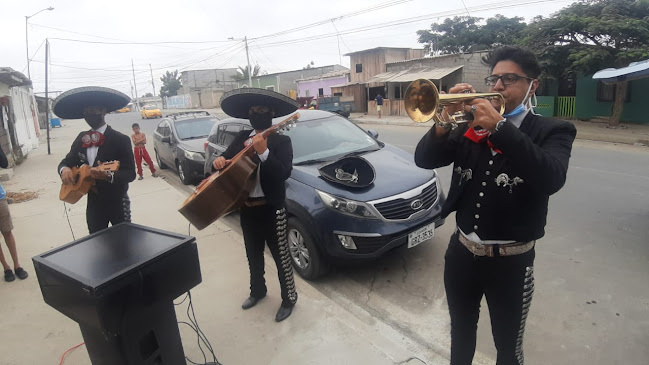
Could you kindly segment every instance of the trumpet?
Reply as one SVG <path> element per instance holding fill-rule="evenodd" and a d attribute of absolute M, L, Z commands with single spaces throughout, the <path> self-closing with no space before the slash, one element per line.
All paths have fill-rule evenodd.
<path fill-rule="evenodd" d="M 503 114 L 505 106 L 503 96 L 499 93 L 473 93 L 451 94 L 440 94 L 434 83 L 426 79 L 418 79 L 409 84 L 406 90 L 404 102 L 407 114 L 415 123 L 423 123 L 433 119 L 441 124 L 446 124 L 450 123 L 452 128 L 456 128 L 458 124 L 472 121 L 473 117 L 471 113 L 460 111 L 453 113 L 449 113 L 443 108 L 447 106 L 457 106 L 478 98 L 483 98 L 492 101 L 492 104 L 500 104 L 500 114 Z"/>

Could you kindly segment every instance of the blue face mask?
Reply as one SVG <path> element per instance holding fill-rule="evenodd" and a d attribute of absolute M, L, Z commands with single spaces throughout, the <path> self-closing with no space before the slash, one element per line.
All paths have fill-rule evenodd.
<path fill-rule="evenodd" d="M 503 117 L 508 118 L 510 118 L 521 114 L 527 111 L 528 109 L 527 105 L 529 100 L 526 96 L 526 99 L 518 106 L 515 109 L 508 113 L 503 114 Z M 530 82 L 530 86 L 528 88 L 526 95 L 529 95 L 529 93 L 533 84 L 534 83 Z"/>
<path fill-rule="evenodd" d="M 526 106 L 524 104 L 520 104 L 519 106 L 512 111 L 508 113 L 503 114 L 503 117 L 508 118 L 510 118 L 521 114 L 527 110 Z"/>

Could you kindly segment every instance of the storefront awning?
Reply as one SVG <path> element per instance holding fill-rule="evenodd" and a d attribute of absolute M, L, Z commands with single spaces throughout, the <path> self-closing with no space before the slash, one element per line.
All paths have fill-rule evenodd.
<path fill-rule="evenodd" d="M 597 72 L 593 75 L 593 79 L 599 80 L 605 83 L 612 83 L 624 81 L 629 81 L 649 77 L 649 59 L 637 62 L 633 62 L 627 67 L 617 69 L 613 68 L 608 68 Z"/>
<path fill-rule="evenodd" d="M 418 79 L 439 80 L 462 68 L 464 66 L 456 66 L 458 67 L 444 68 L 433 67 L 415 68 L 411 68 L 404 70 L 387 72 L 376 75 L 364 83 L 366 84 L 373 83 L 400 82 L 411 82 Z"/>

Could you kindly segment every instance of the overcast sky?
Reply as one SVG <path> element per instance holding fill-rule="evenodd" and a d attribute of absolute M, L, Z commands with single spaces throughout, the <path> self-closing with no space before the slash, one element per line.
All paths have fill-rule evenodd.
<path fill-rule="evenodd" d="M 29 19 L 28 33 L 31 62 L 30 67 L 35 92 L 43 92 L 45 88 L 45 39 L 50 38 L 50 91 L 64 91 L 76 87 L 94 85 L 115 88 L 130 95 L 133 78 L 131 59 L 135 66 L 135 79 L 139 96 L 152 91 L 150 66 L 153 70 L 153 77 L 157 94 L 161 85 L 160 77 L 165 71 L 238 67 L 247 63 L 242 38 L 248 36 L 251 64 L 258 64 L 269 73 L 299 69 L 313 61 L 316 67 L 340 63 L 349 68 L 349 58 L 342 54 L 380 46 L 421 48 L 415 32 L 454 15 L 470 15 L 486 18 L 499 14 L 524 17 L 528 22 L 536 15 L 548 16 L 575 1 L 531 0 L 450 0 L 446 1 L 414 0 L 247 1 L 167 0 L 148 1 L 48 0 L 11 1 L 1 0 L 0 22 L 3 31 L 1 67 L 10 67 L 26 74 L 25 17 L 51 6 L 55 10 L 42 12 Z M 200 43 L 127 44 L 104 44 L 121 42 L 153 43 L 158 42 L 204 42 Z M 69 40 L 79 40 L 105 43 L 82 43 Z"/>

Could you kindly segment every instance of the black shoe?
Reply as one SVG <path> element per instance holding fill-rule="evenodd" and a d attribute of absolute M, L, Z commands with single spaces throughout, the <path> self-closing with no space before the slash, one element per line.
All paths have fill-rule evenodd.
<path fill-rule="evenodd" d="M 280 322 L 284 320 L 290 316 L 292 312 L 293 306 L 288 307 L 282 306 L 281 305 L 279 309 L 277 312 L 275 319 L 276 322 Z"/>
<path fill-rule="evenodd" d="M 15 276 L 12 270 L 10 269 L 4 271 L 4 280 L 7 282 L 11 282 L 15 280 Z"/>
<path fill-rule="evenodd" d="M 28 277 L 28 273 L 21 267 L 15 269 L 15 274 L 19 279 L 23 280 L 27 278 Z"/>
<path fill-rule="evenodd" d="M 258 302 L 258 301 L 262 299 L 264 297 L 259 298 L 256 298 L 251 296 L 247 298 L 242 305 L 242 308 L 245 310 L 254 307 Z"/>

